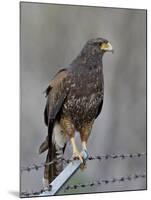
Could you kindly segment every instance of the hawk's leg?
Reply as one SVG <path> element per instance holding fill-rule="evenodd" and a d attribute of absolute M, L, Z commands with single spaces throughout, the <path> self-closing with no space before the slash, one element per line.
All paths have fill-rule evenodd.
<path fill-rule="evenodd" d="M 72 154 L 73 159 L 74 159 L 78 158 L 82 163 L 83 161 L 82 156 L 81 155 L 77 148 L 77 146 L 76 146 L 74 137 L 71 137 L 70 140 L 73 150 L 73 156 Z"/>
<path fill-rule="evenodd" d="M 74 137 L 75 133 L 75 129 L 74 126 L 69 118 L 65 117 L 63 118 L 61 118 L 60 123 L 64 130 L 67 134 L 69 136 L 70 142 L 72 146 L 73 153 L 72 155 L 73 159 L 79 159 L 82 163 L 83 161 L 82 156 L 80 154 L 77 148 Z"/>
<path fill-rule="evenodd" d="M 80 135 L 82 148 L 86 153 L 88 158 L 87 144 L 88 138 L 90 134 L 92 127 L 93 122 L 86 124 L 80 131 Z"/>

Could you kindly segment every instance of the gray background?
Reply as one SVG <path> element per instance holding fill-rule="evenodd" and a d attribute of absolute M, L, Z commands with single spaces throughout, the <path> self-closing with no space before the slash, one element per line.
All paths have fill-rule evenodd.
<path fill-rule="evenodd" d="M 110 41 L 115 50 L 114 54 L 106 54 L 103 59 L 104 68 L 105 90 L 105 98 L 102 113 L 95 122 L 88 144 L 89 155 L 100 155 L 108 153 L 129 153 L 142 152 L 146 151 L 146 10 L 102 8 L 44 4 L 32 3 L 21 3 L 21 72 L 21 123 L 20 146 L 20 152 L 21 166 L 27 166 L 33 163 L 39 163 L 45 161 L 46 154 L 38 155 L 38 150 L 39 146 L 44 139 L 47 133 L 43 120 L 43 112 L 46 100 L 43 93 L 49 81 L 58 70 L 69 65 L 72 60 L 76 57 L 87 40 L 92 38 L 103 37 Z M 79 170 L 71 179 L 72 184 L 76 182 L 86 182 L 100 178 L 107 178 L 145 172 L 146 167 L 145 162 L 145 157 L 140 159 L 115 160 L 102 162 L 94 161 L 88 161 L 87 168 L 83 171 Z M 145 179 L 121 184 L 112 184 L 100 187 L 96 187 L 73 191 L 73 193 L 111 191 L 137 189 L 145 189 L 146 185 Z M 21 175 L 21 191 L 37 191 L 42 188 L 42 181 L 43 169 L 37 171 L 25 172 Z M 64 155 L 69 159 L 72 153 L 69 145 Z"/>

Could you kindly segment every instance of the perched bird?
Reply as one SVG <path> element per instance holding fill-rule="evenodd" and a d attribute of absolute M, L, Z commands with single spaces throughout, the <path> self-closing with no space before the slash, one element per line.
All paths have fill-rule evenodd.
<path fill-rule="evenodd" d="M 82 149 L 87 153 L 87 144 L 88 138 L 95 120 L 97 118 L 101 111 L 103 103 L 104 91 L 103 66 L 102 62 L 102 58 L 105 52 L 113 52 L 112 46 L 106 39 L 100 38 L 95 38 L 97 39 L 92 39 L 87 42 L 78 56 L 71 63 L 68 68 L 61 69 L 54 77 L 50 82 L 48 87 L 46 91 L 47 100 L 46 105 L 44 112 L 44 119 L 45 123 L 48 128 L 48 135 L 46 139 L 40 147 L 39 152 L 41 153 L 48 149 L 48 152 L 46 162 L 49 162 L 55 158 L 62 158 L 65 148 L 67 141 L 69 140 L 72 146 L 73 158 L 76 158 L 83 162 L 83 159 L 76 145 L 74 135 L 75 137 L 75 131 L 79 132 L 80 134 Z M 49 183 L 59 174 L 62 169 L 62 162 L 58 163 L 59 164 L 45 166 L 44 180 Z"/>

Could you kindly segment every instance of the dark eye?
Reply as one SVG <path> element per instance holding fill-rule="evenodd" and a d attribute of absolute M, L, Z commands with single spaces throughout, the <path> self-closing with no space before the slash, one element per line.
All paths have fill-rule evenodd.
<path fill-rule="evenodd" d="M 102 42 L 100 42 L 99 45 L 100 48 L 102 46 Z"/>

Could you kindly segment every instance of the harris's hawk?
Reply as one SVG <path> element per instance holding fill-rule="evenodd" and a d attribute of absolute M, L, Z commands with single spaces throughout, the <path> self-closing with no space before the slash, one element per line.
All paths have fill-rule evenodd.
<path fill-rule="evenodd" d="M 48 135 L 45 140 L 40 147 L 39 152 L 41 153 L 48 149 L 48 152 L 46 162 L 49 162 L 55 158 L 62 158 L 67 141 L 68 139 L 72 146 L 73 158 L 77 158 L 83 161 L 82 157 L 76 145 L 74 136 L 76 131 L 80 133 L 82 149 L 87 152 L 87 143 L 88 137 L 91 131 L 93 123 L 100 113 L 103 105 L 104 90 L 103 69 L 102 58 L 105 52 L 113 51 L 111 44 L 105 39 L 101 38 L 95 38 L 97 39 L 92 39 L 87 42 L 78 56 L 72 62 L 68 68 L 62 69 L 58 72 L 50 82 L 48 87 L 46 91 L 47 100 L 46 105 L 44 112 L 44 119 L 45 123 L 48 128 Z M 45 165 L 44 178 L 45 182 L 49 183 L 59 174 L 62 169 L 62 162 L 57 161 L 55 165 Z"/>

